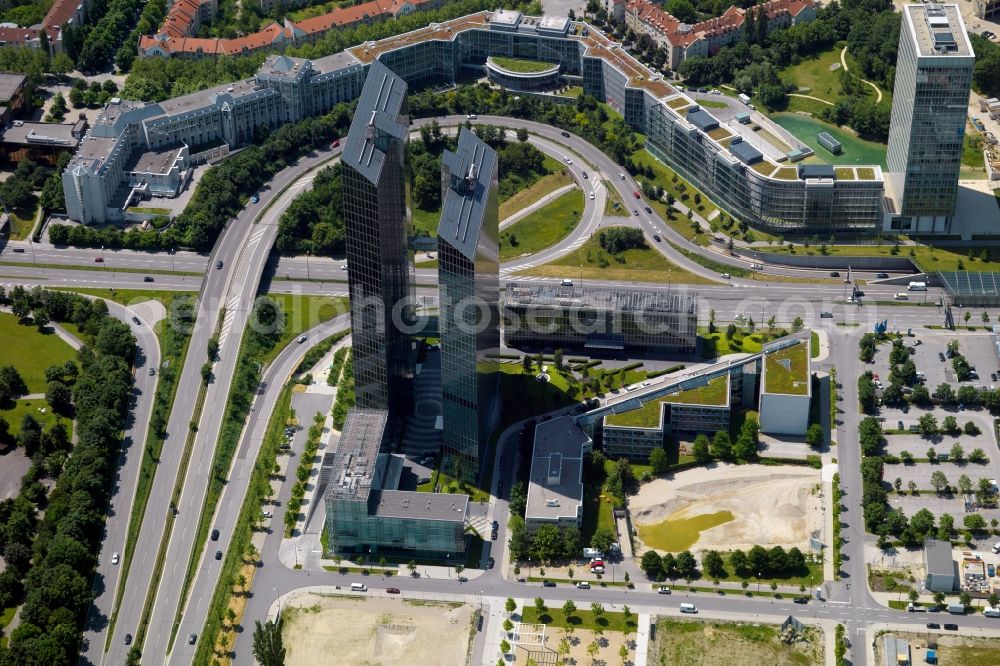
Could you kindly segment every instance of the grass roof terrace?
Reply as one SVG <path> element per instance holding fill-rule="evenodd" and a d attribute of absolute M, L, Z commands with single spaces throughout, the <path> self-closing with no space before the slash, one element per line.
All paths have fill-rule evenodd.
<path fill-rule="evenodd" d="M 809 379 L 808 346 L 805 342 L 801 342 L 766 355 L 764 373 L 764 392 L 772 394 L 807 395 L 809 390 Z"/>
<path fill-rule="evenodd" d="M 451 20 L 392 37 L 377 41 L 371 47 L 366 43 L 347 50 L 364 64 L 372 63 L 376 58 L 384 53 L 403 47 L 431 40 L 438 40 L 451 41 L 456 33 L 470 28 L 482 28 L 488 25 L 489 12 L 480 12 Z"/>
<path fill-rule="evenodd" d="M 661 426 L 662 403 L 714 406 L 725 406 L 729 399 L 729 376 L 725 375 L 713 379 L 703 386 L 686 390 L 644 403 L 640 408 L 618 414 L 608 415 L 605 419 L 605 426 L 655 428 Z"/>

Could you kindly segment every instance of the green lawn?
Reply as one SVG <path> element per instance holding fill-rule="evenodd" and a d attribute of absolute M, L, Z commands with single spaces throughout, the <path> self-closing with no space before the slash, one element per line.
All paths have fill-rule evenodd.
<path fill-rule="evenodd" d="M 788 112 L 769 114 L 769 118 L 792 134 L 812 149 L 817 155 L 808 159 L 806 163 L 819 163 L 839 165 L 878 165 L 885 169 L 887 145 L 861 139 L 849 131 L 830 124 L 816 118 L 793 112 L 791 103 Z M 842 144 L 843 148 L 841 154 L 835 155 L 819 145 L 816 137 L 821 132 L 827 132 Z M 802 101 L 810 101 L 792 97 L 795 106 L 799 106 Z M 871 179 L 873 176 L 863 179 Z"/>
<path fill-rule="evenodd" d="M 826 249 L 826 255 L 843 256 L 879 256 L 884 257 L 897 256 L 908 257 L 914 260 L 922 270 L 929 272 L 963 270 L 973 272 L 987 272 L 1000 271 L 1000 248 L 985 248 L 981 246 L 966 246 L 939 248 L 924 245 L 912 246 L 900 246 L 894 255 L 893 244 L 887 242 L 882 245 L 829 245 Z M 787 253 L 814 256 L 821 254 L 819 246 L 804 247 L 799 244 L 793 247 L 794 253 L 785 245 L 776 245 L 767 248 L 766 252 Z M 987 252 L 987 260 L 983 261 L 980 257 L 984 248 Z M 958 262 L 962 263 L 961 270 Z"/>
<path fill-rule="evenodd" d="M 994 666 L 1000 662 L 1000 645 L 997 645 L 995 639 L 988 642 L 981 639 L 977 640 L 982 644 L 961 646 L 945 645 L 939 644 L 938 653 L 940 663 L 944 665 L 951 664 L 959 664 L 963 666 Z"/>
<path fill-rule="evenodd" d="M 824 663 L 824 643 L 822 630 L 809 626 L 804 633 L 804 639 L 787 644 L 779 637 L 779 626 L 772 625 L 728 623 L 722 622 L 689 621 L 661 618 L 656 622 L 656 639 L 650 650 L 650 664 L 766 664 L 770 666 L 801 666 Z"/>
<path fill-rule="evenodd" d="M 785 336 L 787 331 L 780 329 L 775 329 L 773 333 L 769 333 L 766 329 L 759 329 L 751 335 L 738 328 L 731 340 L 726 338 L 726 325 L 718 325 L 715 333 L 710 334 L 705 327 L 699 328 L 698 334 L 702 339 L 702 357 L 707 358 L 714 358 L 734 353 L 755 353 L 761 351 L 763 343 Z"/>
<path fill-rule="evenodd" d="M 808 354 L 806 345 L 800 343 L 767 355 L 765 361 L 765 389 L 767 393 L 778 394 L 804 395 L 808 392 L 809 380 L 807 369 L 808 365 Z"/>
<path fill-rule="evenodd" d="M 717 405 L 725 405 L 728 399 L 728 379 L 725 375 L 711 380 L 706 385 L 686 390 L 644 403 L 639 409 L 608 416 L 606 420 L 607 425 L 654 428 L 660 424 L 662 402 L 686 404 Z"/>
<path fill-rule="evenodd" d="M 519 274 L 530 275 L 623 281 L 654 282 L 672 282 L 682 284 L 716 284 L 717 282 L 691 273 L 670 262 L 653 248 L 630 249 L 613 256 L 601 248 L 597 236 L 593 236 L 576 250 L 548 264 L 533 267 L 519 272 Z"/>
<path fill-rule="evenodd" d="M 631 155 L 637 165 L 650 168 L 654 172 L 653 184 L 661 186 L 667 192 L 674 194 L 677 200 L 692 207 L 697 212 L 706 218 L 717 208 L 703 193 L 699 193 L 697 189 L 683 178 L 657 159 L 645 149 L 640 149 Z M 696 193 L 700 194 L 701 201 L 697 204 L 693 201 Z M 677 181 L 673 182 L 676 175 Z"/>
<path fill-rule="evenodd" d="M 983 149 L 984 136 L 970 124 L 967 124 L 964 140 L 960 174 L 960 178 L 967 179 L 984 178 L 986 173 Z"/>
<path fill-rule="evenodd" d="M 44 372 L 46 368 L 52 365 L 59 365 L 76 358 L 76 352 L 50 329 L 41 334 L 34 326 L 20 324 L 14 315 L 0 312 L 0 339 L 4 342 L 0 347 L 0 366 L 12 365 L 18 370 L 27 385 L 28 393 L 45 393 L 47 385 Z"/>
<path fill-rule="evenodd" d="M 814 330 L 810 334 L 810 358 L 814 359 L 818 357 L 820 353 L 820 343 L 818 334 Z"/>
<path fill-rule="evenodd" d="M 658 523 L 637 525 L 637 529 L 642 542 L 651 548 L 668 552 L 680 552 L 691 548 L 698 540 L 702 532 L 734 520 L 734 515 L 729 511 L 724 510 L 712 513 L 700 514 L 686 518 L 667 519 Z"/>
<path fill-rule="evenodd" d="M 453 477 L 438 469 L 436 469 L 430 481 L 417 487 L 417 492 L 434 492 L 439 483 L 441 487 L 440 492 L 452 494 L 464 494 L 469 495 L 471 502 L 488 501 L 490 496 L 489 492 L 476 488 L 474 485 L 461 483 Z"/>
<path fill-rule="evenodd" d="M 844 94 L 841 82 L 841 71 L 839 67 L 835 70 L 831 70 L 831 66 L 840 64 L 840 54 L 843 44 L 837 44 L 829 50 L 801 60 L 799 64 L 788 67 L 781 74 L 781 78 L 786 82 L 796 86 L 796 92 L 813 96 L 834 103 Z"/>
<path fill-rule="evenodd" d="M 441 210 L 427 211 L 414 206 L 412 209 L 412 218 L 413 230 L 415 234 L 436 237 L 441 214 Z"/>
<path fill-rule="evenodd" d="M 516 193 L 500 205 L 499 216 L 501 221 L 536 202 L 552 192 L 574 182 L 571 176 L 564 169 L 559 169 L 553 173 L 544 176 L 531 186 Z"/>
<path fill-rule="evenodd" d="M 727 104 L 723 102 L 705 99 L 700 99 L 695 102 L 700 106 L 704 108 L 720 109 L 724 109 L 729 108 Z"/>
<path fill-rule="evenodd" d="M 576 228 L 584 209 L 583 191 L 575 189 L 562 195 L 508 227 L 501 234 L 500 255 L 502 262 L 519 256 L 532 254 L 556 244 L 571 233 Z"/>
<path fill-rule="evenodd" d="M 552 63 L 533 60 L 496 56 L 491 56 L 490 60 L 497 66 L 512 72 L 523 73 L 535 73 L 548 70 L 558 66 L 556 63 Z"/>
<path fill-rule="evenodd" d="M 566 628 L 571 626 L 575 629 L 586 629 L 593 630 L 599 628 L 604 631 L 624 632 L 627 625 L 630 632 L 634 632 L 637 625 L 637 615 L 633 612 L 627 619 L 623 612 L 605 611 L 597 618 L 591 610 L 584 610 L 579 607 L 584 605 L 581 600 L 576 611 L 568 617 L 562 612 L 561 606 L 553 602 L 546 612 L 540 613 L 535 606 L 524 606 L 521 611 L 523 623 L 545 624 L 550 627 L 559 628 Z"/>
<path fill-rule="evenodd" d="M 266 295 L 281 305 L 285 319 L 285 328 L 279 340 L 261 361 L 266 364 L 272 360 L 295 338 L 305 331 L 319 324 L 330 320 L 341 314 L 348 312 L 349 308 L 349 300 L 345 297 L 307 296 L 301 295 L 277 293 L 270 293 Z"/>
<path fill-rule="evenodd" d="M 821 559 L 817 561 L 807 559 L 804 570 L 790 571 L 784 577 L 770 578 L 761 578 L 760 582 L 769 586 L 772 581 L 782 585 L 804 585 L 808 588 L 823 583 L 823 564 Z M 723 552 L 722 555 L 727 576 L 719 580 L 725 582 L 739 582 L 743 580 L 733 572 L 733 568 L 730 564 L 732 552 Z M 748 579 L 752 586 L 758 582 L 757 578 Z"/>
<path fill-rule="evenodd" d="M 70 419 L 55 414 L 45 399 L 20 399 L 12 404 L 7 404 L 5 409 L 0 409 L 0 417 L 4 418 L 9 424 L 9 429 L 12 439 L 20 434 L 22 420 L 26 414 L 31 414 L 42 426 L 46 430 L 60 420 L 66 426 L 68 434 L 72 435 L 73 423 Z M 44 415 L 40 410 L 45 409 Z"/>
<path fill-rule="evenodd" d="M 604 216 L 627 216 L 627 212 L 622 201 L 620 196 L 617 191 L 609 181 L 605 180 L 603 182 L 605 186 L 607 195 L 606 196 L 604 212 Z"/>

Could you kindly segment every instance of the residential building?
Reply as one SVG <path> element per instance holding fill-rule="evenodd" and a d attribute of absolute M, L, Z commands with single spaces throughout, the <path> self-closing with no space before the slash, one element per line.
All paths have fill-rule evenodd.
<path fill-rule="evenodd" d="M 958 580 L 957 567 L 953 557 L 951 543 L 947 541 L 940 541 L 928 538 L 924 544 L 924 553 L 925 577 L 924 587 L 931 592 L 941 592 L 950 593 L 956 589 Z"/>
<path fill-rule="evenodd" d="M 885 229 L 902 233 L 949 233 L 956 207 L 966 119 L 975 56 L 958 5 L 908 4 L 902 7 L 903 16 L 896 69 L 887 156 Z"/>
<path fill-rule="evenodd" d="M 63 39 L 62 30 L 66 25 L 81 26 L 86 18 L 86 14 L 92 3 L 87 0 L 54 0 L 40 25 L 28 27 L 7 27 L 0 27 L 0 46 L 8 45 L 41 48 L 43 43 L 42 32 L 44 32 L 50 52 L 54 54 L 63 51 Z"/>
<path fill-rule="evenodd" d="M 406 115 L 407 84 L 380 62 L 371 64 L 349 132 L 343 143 L 341 159 L 345 240 L 350 300 L 356 403 L 359 408 L 388 409 L 393 416 L 404 413 L 410 394 L 408 386 L 412 373 L 410 366 L 410 338 L 402 329 L 408 325 L 412 308 L 412 280 L 408 241 L 409 233 L 406 159 L 410 123 Z"/>
<path fill-rule="evenodd" d="M 816 17 L 817 3 L 812 0 L 772 0 L 748 9 L 731 6 L 720 16 L 693 24 L 684 23 L 649 0 L 628 0 L 620 11 L 618 3 L 606 0 L 606 7 L 611 6 L 610 14 L 621 20 L 637 35 L 647 34 L 660 48 L 666 49 L 668 56 L 667 65 L 675 70 L 686 57 L 713 55 L 721 48 L 743 38 L 748 12 L 753 11 L 756 21 L 760 16 L 766 20 L 766 32 L 813 21 Z M 619 11 L 623 17 L 618 18 Z"/>
<path fill-rule="evenodd" d="M 668 435 L 692 438 L 699 434 L 709 434 L 728 429 L 733 406 L 740 406 L 740 391 L 743 383 L 731 380 L 729 373 L 699 382 L 701 386 L 694 386 L 666 396 L 644 402 L 636 409 L 604 417 L 602 431 L 602 450 L 608 458 L 626 457 L 632 460 L 646 461 L 654 449 L 663 446 Z"/>
<path fill-rule="evenodd" d="M 27 77 L 22 74 L 0 72 L 0 128 L 6 127 L 14 119 L 20 117 L 26 113 L 30 106 L 30 100 L 26 100 L 25 87 Z"/>
<path fill-rule="evenodd" d="M 403 467 L 404 458 L 386 453 L 390 417 L 386 410 L 353 409 L 348 412 L 335 454 L 324 458 L 318 483 L 324 490 L 326 546 L 337 553 L 364 555 L 376 560 L 380 555 L 459 561 L 464 560 L 466 522 L 469 499 L 465 494 L 428 493 L 397 490 Z"/>
<path fill-rule="evenodd" d="M 821 173 L 773 161 L 750 144 L 760 137 L 743 140 L 657 74 L 649 70 L 601 32 L 582 22 L 550 17 L 525 17 L 517 12 L 500 10 L 473 14 L 378 41 L 362 44 L 314 61 L 271 56 L 256 77 L 153 105 L 121 101 L 136 110 L 112 129 L 95 127 L 90 134 L 100 142 L 84 141 L 64 182 L 70 218 L 87 222 L 121 221 L 126 182 L 116 161 L 153 148 L 147 130 L 150 124 L 168 126 L 172 140 L 188 143 L 193 163 L 202 140 L 222 140 L 231 150 L 248 144 L 259 126 L 275 127 L 298 118 L 324 113 L 337 102 L 357 98 L 369 68 L 378 61 L 410 85 L 455 82 L 460 72 L 483 67 L 490 56 L 516 57 L 558 63 L 564 78 L 621 113 L 630 127 L 647 135 L 646 147 L 656 157 L 681 174 L 735 218 L 772 232 L 818 234 L 871 232 L 882 226 L 884 185 L 880 167 L 844 167 Z M 288 72 L 274 77 L 273 69 Z"/>
<path fill-rule="evenodd" d="M 995 21 L 1000 20 L 1000 0 L 974 0 L 975 6 L 975 14 L 978 18 L 991 21 Z"/>
<path fill-rule="evenodd" d="M 812 392 L 810 366 L 810 342 L 808 337 L 790 345 L 780 342 L 769 348 L 765 347 L 763 357 L 763 371 L 760 392 L 760 431 L 766 433 L 804 436 L 808 428 Z"/>
<path fill-rule="evenodd" d="M 582 527 L 583 505 L 583 457 L 592 450 L 592 440 L 568 415 L 542 422 L 535 425 L 534 442 L 525 514 L 526 527 L 530 533 L 543 525 L 553 525 L 557 527 Z"/>
<path fill-rule="evenodd" d="M 557 348 L 679 355 L 693 355 L 697 347 L 697 295 L 681 289 L 649 291 L 569 285 L 558 286 L 511 282 L 507 284 L 503 303 L 504 337 L 506 347 Z"/>
<path fill-rule="evenodd" d="M 462 127 L 455 152 L 445 151 L 442 158 L 442 211 L 438 231 L 439 323 L 445 468 L 466 479 L 476 480 L 487 459 L 485 448 L 493 428 L 499 418 L 498 373 L 497 362 L 487 355 L 500 347 L 499 310 L 499 170 L 497 153 L 467 128 Z"/>

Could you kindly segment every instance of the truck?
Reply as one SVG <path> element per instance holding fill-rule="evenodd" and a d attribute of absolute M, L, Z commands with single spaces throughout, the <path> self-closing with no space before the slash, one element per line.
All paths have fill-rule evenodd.
<path fill-rule="evenodd" d="M 927 286 L 926 282 L 918 281 L 911 281 L 908 285 L 908 291 L 927 291 Z"/>
<path fill-rule="evenodd" d="M 743 103 L 747 105 L 749 105 L 751 99 L 748 95 L 741 93 L 738 95 L 738 99 Z"/>
<path fill-rule="evenodd" d="M 590 560 L 599 559 L 603 559 L 604 555 L 602 551 L 598 549 L 592 548 L 583 548 L 583 558 Z"/>
<path fill-rule="evenodd" d="M 947 611 L 952 614 L 964 615 L 966 611 L 965 605 L 960 603 L 950 603 L 947 607 Z"/>
<path fill-rule="evenodd" d="M 1000 608 L 990 607 L 986 607 L 983 612 L 984 616 L 994 618 L 1000 617 Z"/>

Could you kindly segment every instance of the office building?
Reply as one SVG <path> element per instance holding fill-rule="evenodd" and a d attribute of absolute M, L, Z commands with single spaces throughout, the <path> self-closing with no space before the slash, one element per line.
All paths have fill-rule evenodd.
<path fill-rule="evenodd" d="M 979 18 L 991 21 L 997 21 L 1000 17 L 1000 0 L 974 0 L 975 8 L 975 15 Z"/>
<path fill-rule="evenodd" d="M 507 284 L 503 303 L 504 337 L 506 346 L 538 348 L 687 355 L 694 354 L 697 347 L 697 294 L 680 289 L 650 291 L 605 288 L 576 285 L 555 286 L 513 282 Z"/>
<path fill-rule="evenodd" d="M 953 557 L 951 543 L 947 541 L 940 541 L 928 538 L 924 544 L 924 554 L 925 576 L 924 587 L 929 591 L 950 593 L 956 589 L 958 580 L 956 564 Z"/>
<path fill-rule="evenodd" d="M 887 189 L 885 219 L 885 229 L 906 233 L 949 233 L 958 197 L 958 182 L 972 74 L 975 58 L 958 5 L 908 4 L 901 7 L 903 15 L 896 68 L 887 156 Z"/>
<path fill-rule="evenodd" d="M 193 165 L 203 144 L 227 151 L 251 144 L 257 126 L 273 128 L 306 117 L 325 113 L 337 102 L 356 99 L 367 74 L 380 62 L 409 85 L 451 83 L 467 71 L 485 71 L 487 59 L 496 55 L 558 64 L 562 83 L 577 86 L 622 114 L 628 126 L 647 135 L 646 147 L 653 155 L 693 183 L 701 192 L 737 219 L 770 232 L 816 234 L 873 232 L 883 224 L 884 181 L 879 166 L 841 167 L 829 173 L 817 174 L 777 161 L 753 145 L 760 137 L 742 138 L 622 49 L 620 45 L 586 23 L 551 17 L 529 17 L 508 9 L 473 14 L 378 41 L 368 42 L 313 61 L 277 56 L 267 59 L 256 77 L 155 104 L 116 101 L 105 108 L 103 116 L 115 116 L 111 127 L 96 123 L 89 140 L 83 141 L 63 181 L 69 217 L 80 222 L 120 222 L 126 218 L 129 177 L 123 167 L 133 155 L 171 144 L 187 143 Z"/>
<path fill-rule="evenodd" d="M 0 129 L 6 127 L 11 121 L 24 115 L 30 110 L 30 99 L 27 99 L 25 92 L 26 76 L 22 74 L 0 72 Z"/>
<path fill-rule="evenodd" d="M 451 469 L 454 474 L 470 480 L 477 478 L 486 459 L 485 447 L 493 427 L 499 418 L 498 387 L 499 378 L 495 361 L 486 355 L 500 348 L 499 315 L 499 206 L 497 153 L 464 126 L 460 132 L 456 152 L 445 151 L 442 158 L 442 212 L 438 230 L 439 316 L 445 469 Z"/>
<path fill-rule="evenodd" d="M 410 322 L 413 299 L 408 240 L 409 234 L 406 167 L 409 121 L 405 114 L 407 84 L 380 63 L 373 63 L 366 79 L 342 153 L 343 202 L 354 361 L 356 405 L 361 408 L 388 409 L 394 416 L 405 412 L 409 397 L 410 361 L 410 338 L 403 330 Z"/>
<path fill-rule="evenodd" d="M 761 433 L 782 434 L 804 436 L 808 428 L 812 389 L 811 384 L 809 338 L 797 343 L 772 350 L 765 347 L 763 357 L 763 370 L 759 409 Z"/>
<path fill-rule="evenodd" d="M 348 412 L 335 454 L 321 466 L 319 486 L 324 489 L 326 546 L 337 553 L 363 555 L 376 560 L 382 555 L 458 561 L 464 561 L 465 529 L 469 498 L 463 494 L 428 493 L 397 490 L 405 458 L 385 452 L 390 417 L 387 410 L 353 409 Z"/>
<path fill-rule="evenodd" d="M 568 416 L 563 416 L 552 420 L 540 422 L 535 428 L 531 467 L 525 513 L 525 525 L 530 532 L 543 525 L 552 525 L 558 527 L 582 527 L 583 503 L 583 456 L 592 450 L 592 439 Z"/>

